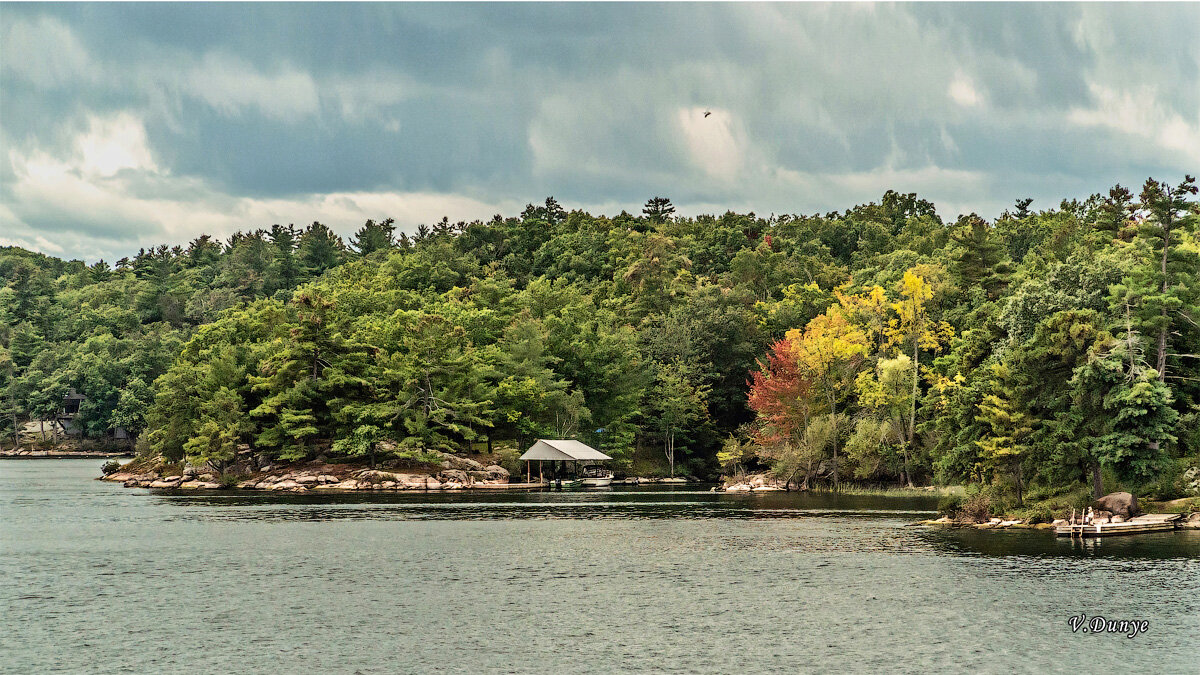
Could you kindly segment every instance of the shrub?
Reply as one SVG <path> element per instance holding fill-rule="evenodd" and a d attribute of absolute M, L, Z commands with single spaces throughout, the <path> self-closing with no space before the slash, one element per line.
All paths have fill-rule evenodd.
<path fill-rule="evenodd" d="M 955 494 L 943 495 L 939 500 L 937 508 L 939 515 L 944 515 L 954 518 L 960 512 L 963 506 L 963 496 Z"/>
<path fill-rule="evenodd" d="M 992 502 L 991 496 L 988 491 L 980 490 L 973 495 L 969 496 L 962 502 L 962 506 L 959 510 L 959 520 L 970 522 L 987 522 L 991 517 Z"/>
<path fill-rule="evenodd" d="M 101 468 L 102 474 L 106 476 L 116 472 L 121 468 L 121 464 L 117 460 L 111 459 L 103 464 Z"/>
<path fill-rule="evenodd" d="M 1019 511 L 1017 515 L 1031 524 L 1046 523 L 1052 522 L 1055 518 L 1053 511 L 1048 504 L 1043 503 L 1032 506 L 1026 509 Z"/>
<path fill-rule="evenodd" d="M 241 477 L 232 473 L 226 473 L 221 475 L 218 481 L 222 488 L 233 488 L 241 481 Z"/>

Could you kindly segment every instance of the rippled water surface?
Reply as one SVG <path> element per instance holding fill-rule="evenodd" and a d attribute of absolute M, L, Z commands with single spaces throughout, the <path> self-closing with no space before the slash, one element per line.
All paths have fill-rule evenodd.
<path fill-rule="evenodd" d="M 244 493 L 175 494 L 135 490 L 93 480 L 101 463 L 94 460 L 0 461 L 0 671 L 17 673 L 532 672 L 1028 672 L 1129 670 L 1135 672 L 1200 673 L 1200 530 L 1135 536 L 1078 544 L 1035 531 L 977 532 L 908 526 L 934 509 L 934 500 L 613 488 L 594 492 L 281 496 Z M 1069 616 L 1149 620 L 1149 631 L 1135 637 L 1070 632 Z"/>

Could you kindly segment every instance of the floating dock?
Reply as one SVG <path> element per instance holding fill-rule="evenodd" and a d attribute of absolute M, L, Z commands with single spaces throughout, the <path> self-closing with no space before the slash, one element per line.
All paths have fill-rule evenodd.
<path fill-rule="evenodd" d="M 1056 526 L 1055 531 L 1058 537 L 1095 537 L 1168 531 L 1176 529 L 1181 522 L 1182 514 L 1147 514 L 1132 518 L 1127 521 L 1116 523 L 1072 524 Z"/>

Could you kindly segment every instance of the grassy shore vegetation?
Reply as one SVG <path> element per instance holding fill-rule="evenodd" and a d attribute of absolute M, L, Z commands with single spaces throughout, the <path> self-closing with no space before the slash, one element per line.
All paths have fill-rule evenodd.
<path fill-rule="evenodd" d="M 85 396 L 77 421 L 88 438 L 128 429 L 146 454 L 222 469 L 244 449 L 286 462 L 324 455 L 362 458 L 500 444 L 522 448 L 537 437 L 576 437 L 609 453 L 629 471 L 715 475 L 724 469 L 767 470 L 806 486 L 960 484 L 1014 506 L 1122 487 L 1164 498 L 1185 494 L 1200 451 L 1200 254 L 1194 179 L 1172 184 L 1148 179 L 1138 195 L 1123 187 L 1036 211 L 1025 198 L 991 223 L 972 213 L 944 222 L 928 200 L 889 191 L 880 201 L 822 215 L 680 217 L 666 198 L 651 199 L 639 215 L 598 216 L 564 209 L 553 199 L 486 222 L 438 222 L 398 236 L 391 220 L 366 222 L 347 243 L 320 223 L 238 233 L 224 242 L 202 235 L 185 247 L 159 247 L 113 263 L 66 261 L 15 248 L 0 249 L 0 430 L 11 444 L 16 425 L 52 416 L 71 387 Z"/>

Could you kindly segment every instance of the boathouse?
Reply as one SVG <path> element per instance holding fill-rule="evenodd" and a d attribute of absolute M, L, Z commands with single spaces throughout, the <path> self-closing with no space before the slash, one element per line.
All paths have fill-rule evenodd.
<path fill-rule="evenodd" d="M 538 461 L 539 469 L 539 481 L 544 481 L 543 472 L 543 462 L 547 461 L 564 463 L 560 466 L 565 470 L 569 461 L 575 469 L 581 461 L 589 462 L 611 460 L 611 457 L 577 440 L 562 440 L 538 439 L 519 459 L 526 462 L 527 472 L 527 482 L 531 482 L 531 461 Z M 559 465 L 553 464 L 556 474 Z"/>

